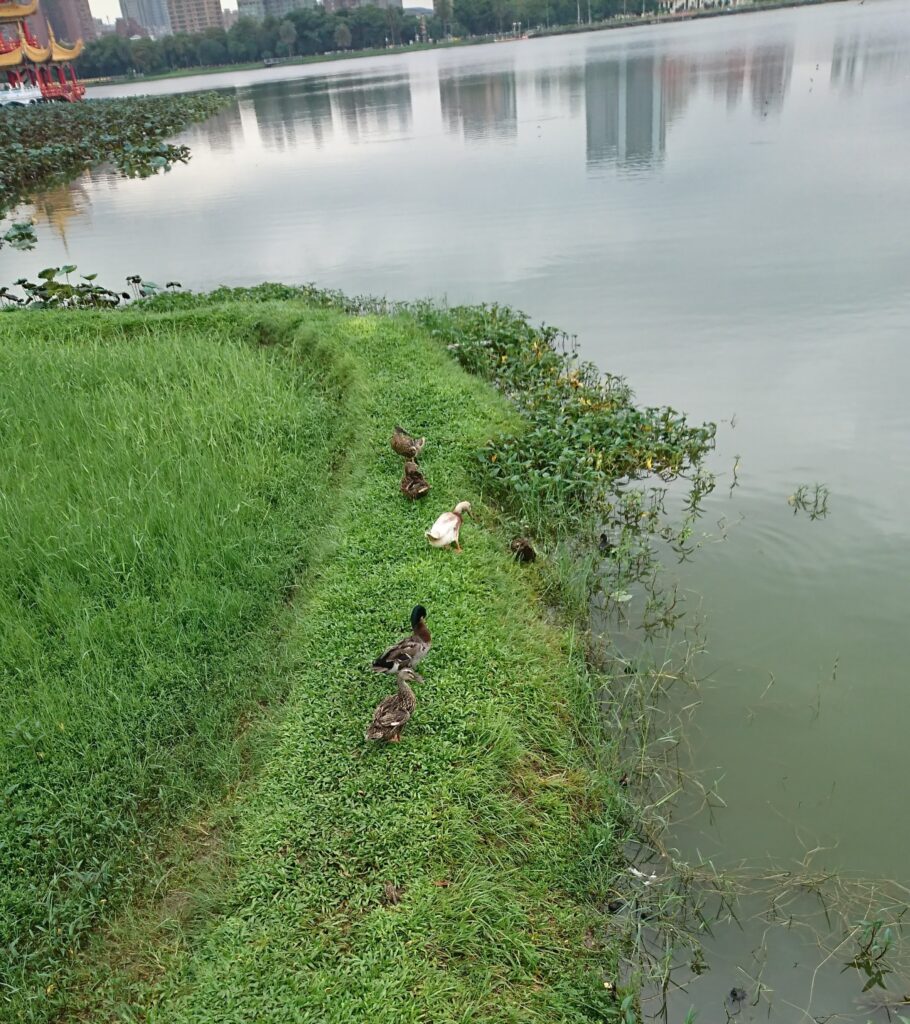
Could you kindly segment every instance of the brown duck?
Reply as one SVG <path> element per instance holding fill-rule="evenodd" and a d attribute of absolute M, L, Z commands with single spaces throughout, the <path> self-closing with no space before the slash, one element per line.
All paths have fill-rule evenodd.
<path fill-rule="evenodd" d="M 526 563 L 535 561 L 537 557 L 537 553 L 529 541 L 522 537 L 516 537 L 510 544 L 510 549 L 516 561 Z"/>
<path fill-rule="evenodd" d="M 396 425 L 392 434 L 390 443 L 392 448 L 398 455 L 411 460 L 416 459 L 425 445 L 425 438 L 414 438 L 401 427 Z"/>
<path fill-rule="evenodd" d="M 405 463 L 404 472 L 400 485 L 401 493 L 410 499 L 415 500 L 424 497 L 431 488 L 423 475 L 416 462 L 410 461 Z"/>
<path fill-rule="evenodd" d="M 372 741 L 399 742 L 403 728 L 412 715 L 416 705 L 416 697 L 409 683 L 423 682 L 422 677 L 410 669 L 404 668 L 397 673 L 397 692 L 385 698 L 375 709 L 372 720 L 365 733 L 365 740 Z"/>

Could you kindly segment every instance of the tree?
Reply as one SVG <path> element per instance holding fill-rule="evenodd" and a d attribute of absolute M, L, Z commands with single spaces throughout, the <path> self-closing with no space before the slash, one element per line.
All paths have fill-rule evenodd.
<path fill-rule="evenodd" d="M 389 28 L 386 11 L 374 6 L 365 6 L 352 9 L 347 15 L 347 22 L 351 31 L 353 46 L 357 49 L 380 48 L 384 46 L 389 33 Z"/>
<path fill-rule="evenodd" d="M 453 12 L 453 5 L 452 0 L 434 0 L 433 8 L 435 15 L 443 25 L 443 30 L 446 35 L 449 35 Z"/>
<path fill-rule="evenodd" d="M 454 17 L 473 35 L 482 35 L 492 33 L 497 28 L 497 20 L 494 14 L 491 0 L 454 0 Z"/>
<path fill-rule="evenodd" d="M 352 40 L 351 32 L 346 23 L 342 21 L 336 26 L 334 34 L 334 39 L 336 47 L 343 50 L 350 48 Z"/>
<path fill-rule="evenodd" d="M 164 56 L 160 48 L 152 39 L 138 39 L 131 41 L 132 60 L 134 69 L 141 74 L 152 74 L 162 71 L 165 67 Z"/>
<path fill-rule="evenodd" d="M 292 20 L 286 19 L 280 23 L 278 37 L 281 45 L 285 50 L 288 57 L 292 54 L 297 37 L 297 32 Z"/>
<path fill-rule="evenodd" d="M 247 62 L 260 58 L 259 32 L 259 25 L 251 18 L 240 18 L 231 28 L 228 33 L 228 50 L 231 60 L 238 62 Z"/>
<path fill-rule="evenodd" d="M 198 63 L 204 66 L 210 66 L 227 63 L 229 56 L 226 32 L 220 28 L 209 28 L 202 34 L 194 37 L 197 43 L 197 55 Z"/>
<path fill-rule="evenodd" d="M 133 57 L 129 42 L 116 34 L 110 34 L 88 44 L 79 62 L 79 72 L 83 77 L 109 76 L 125 74 L 133 68 Z"/>

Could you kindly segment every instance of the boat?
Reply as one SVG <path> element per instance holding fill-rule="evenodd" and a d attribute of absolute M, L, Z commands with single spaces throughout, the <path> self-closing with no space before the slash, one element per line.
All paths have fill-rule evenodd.
<path fill-rule="evenodd" d="M 42 101 L 42 94 L 39 88 L 30 84 L 13 85 L 8 83 L 1 83 L 0 88 L 0 107 L 19 105 L 23 106 Z"/>

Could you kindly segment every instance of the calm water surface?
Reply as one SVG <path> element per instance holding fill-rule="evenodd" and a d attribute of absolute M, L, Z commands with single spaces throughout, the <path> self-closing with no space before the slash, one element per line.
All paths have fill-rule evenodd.
<path fill-rule="evenodd" d="M 701 603 L 710 643 L 691 741 L 691 766 L 719 784 L 726 806 L 712 818 L 685 806 L 672 838 L 687 857 L 710 856 L 718 865 L 795 863 L 817 845 L 816 864 L 910 883 L 910 822 L 906 780 L 910 707 L 905 637 L 910 581 L 910 6 L 905 0 L 868 0 L 811 9 L 371 60 L 154 83 L 143 91 L 228 88 L 235 101 L 222 115 L 186 134 L 193 162 L 154 180 L 126 182 L 99 171 L 37 203 L 39 248 L 25 257 L 3 251 L 4 280 L 66 260 L 110 283 L 132 272 L 193 287 L 309 279 L 351 292 L 509 302 L 578 334 L 584 354 L 633 381 L 641 398 L 722 422 L 715 468 L 723 476 L 704 523 L 716 540 L 719 519 L 730 527 L 724 543 L 708 543 L 682 580 Z M 763 980 L 774 991 L 735 1019 L 777 1021 L 807 1021 L 812 946 L 788 933 L 769 939 Z M 672 1010 L 677 1020 L 693 1002 L 707 1024 L 724 1020 L 723 996 L 760 969 L 751 958 L 761 936 L 751 928 L 719 931 L 710 956 L 714 968 Z M 809 1010 L 817 1019 L 867 1020 L 876 1013 L 838 956 L 817 978 Z M 831 488 L 830 516 L 821 522 L 794 515 L 786 500 L 798 485 L 819 481 Z M 739 455 L 741 485 L 728 496 L 729 468 Z"/>

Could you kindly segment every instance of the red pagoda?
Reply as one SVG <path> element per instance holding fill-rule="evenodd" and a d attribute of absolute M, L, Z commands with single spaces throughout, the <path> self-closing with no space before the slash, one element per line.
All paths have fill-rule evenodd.
<path fill-rule="evenodd" d="M 46 23 L 48 40 L 47 45 L 42 45 L 32 32 L 26 19 L 38 12 L 38 0 L 27 0 L 8 2 L 0 1 L 0 106 L 42 100 L 78 101 L 84 96 L 85 88 L 78 80 L 71 63 L 82 52 L 84 43 L 81 39 L 68 46 L 58 42 L 49 23 Z"/>

